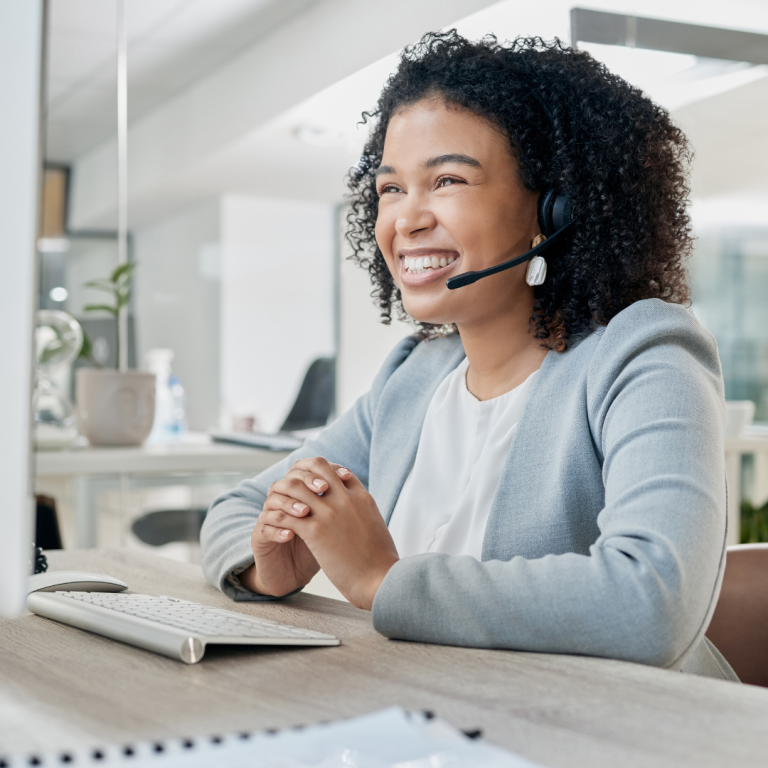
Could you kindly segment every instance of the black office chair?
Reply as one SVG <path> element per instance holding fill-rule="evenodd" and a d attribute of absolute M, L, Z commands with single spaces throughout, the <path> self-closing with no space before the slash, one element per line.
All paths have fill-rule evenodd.
<path fill-rule="evenodd" d="M 198 542 L 202 525 L 208 509 L 178 509 L 176 510 L 163 510 L 147 513 L 133 522 L 131 528 L 135 536 L 142 542 L 152 546 L 160 546 L 173 542 Z"/>
<path fill-rule="evenodd" d="M 35 498 L 36 504 L 35 545 L 44 550 L 63 549 L 62 541 L 58 519 L 55 498 L 38 494 Z"/>
<path fill-rule="evenodd" d="M 318 358 L 310 366 L 306 374 L 293 407 L 281 427 L 279 431 L 293 431 L 321 427 L 326 424 L 333 410 L 335 401 L 335 358 Z"/>

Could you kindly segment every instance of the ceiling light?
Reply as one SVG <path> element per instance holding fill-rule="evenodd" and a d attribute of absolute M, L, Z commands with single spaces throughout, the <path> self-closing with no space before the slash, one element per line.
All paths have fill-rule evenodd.
<path fill-rule="evenodd" d="M 345 137 L 341 131 L 334 130 L 325 126 L 314 124 L 305 123 L 295 127 L 294 134 L 297 139 L 303 143 L 311 146 L 324 147 L 339 147 L 345 145 Z"/>

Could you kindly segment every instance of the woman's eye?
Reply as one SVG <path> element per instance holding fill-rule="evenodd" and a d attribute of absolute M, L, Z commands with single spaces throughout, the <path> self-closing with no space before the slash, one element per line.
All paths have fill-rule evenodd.
<path fill-rule="evenodd" d="M 438 188 L 456 184 L 465 183 L 460 179 L 452 177 L 440 177 L 436 182 L 436 186 Z"/>
<path fill-rule="evenodd" d="M 380 196 L 386 193 L 394 192 L 398 192 L 401 190 L 394 185 L 385 185 L 380 188 L 378 194 Z"/>

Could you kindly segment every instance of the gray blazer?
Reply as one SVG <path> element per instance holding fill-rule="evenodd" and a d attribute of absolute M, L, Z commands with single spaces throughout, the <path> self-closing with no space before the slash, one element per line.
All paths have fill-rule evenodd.
<path fill-rule="evenodd" d="M 452 645 L 600 656 L 735 679 L 726 662 L 704 638 L 719 592 L 724 565 L 727 514 L 723 441 L 724 395 L 716 341 L 686 309 L 654 299 L 637 302 L 563 353 L 549 352 L 545 358 L 505 462 L 485 533 L 482 559 L 433 553 L 403 558 L 392 567 L 376 595 L 372 611 L 374 627 L 387 637 Z M 299 458 L 319 455 L 348 467 L 366 485 L 387 522 L 415 457 L 428 404 L 440 381 L 465 358 L 459 335 L 428 341 L 405 338 L 390 355 L 369 391 L 351 410 L 286 459 L 215 501 L 202 530 L 203 567 L 208 580 L 236 600 L 264 600 L 242 588 L 236 576 L 253 562 L 249 536 L 271 485 Z"/>

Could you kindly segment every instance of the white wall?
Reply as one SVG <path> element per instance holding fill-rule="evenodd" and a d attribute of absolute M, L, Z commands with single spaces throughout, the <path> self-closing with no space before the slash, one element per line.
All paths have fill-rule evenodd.
<path fill-rule="evenodd" d="M 180 378 L 187 397 L 187 415 L 190 429 L 204 431 L 217 424 L 219 416 L 219 302 L 220 286 L 218 256 L 219 252 L 220 208 L 218 201 L 209 201 L 183 213 L 134 232 L 135 259 L 138 263 L 135 280 L 135 303 L 137 331 L 137 365 L 144 368 L 146 350 L 164 346 L 174 350 L 173 370 Z"/>
<path fill-rule="evenodd" d="M 317 357 L 333 355 L 334 349 L 334 301 L 335 261 L 334 206 L 328 204 L 226 195 L 221 202 L 221 396 L 225 416 L 256 414 L 263 429 L 278 429 L 292 405 L 309 364 Z"/>
<path fill-rule="evenodd" d="M 369 390 L 374 377 L 392 348 L 405 336 L 413 333 L 417 330 L 416 326 L 395 320 L 388 326 L 381 323 L 378 308 L 371 297 L 372 288 L 368 272 L 347 259 L 351 249 L 341 237 L 341 261 L 339 271 L 339 320 L 337 378 L 337 413 L 342 414 L 354 404 L 355 400 Z"/>
<path fill-rule="evenodd" d="M 490 4 L 495 0 L 404 0 L 319 0 L 232 58 L 226 64 L 179 93 L 162 106 L 130 123 L 129 134 L 129 206 L 132 222 L 145 222 L 209 195 L 244 190 L 211 185 L 208 171 L 216 165 L 219 154 L 237 145 L 265 123 L 319 91 L 418 38 L 429 29 L 440 28 Z M 111 139 L 80 156 L 73 165 L 70 222 L 74 228 L 113 227 L 115 211 L 115 139 Z"/>

